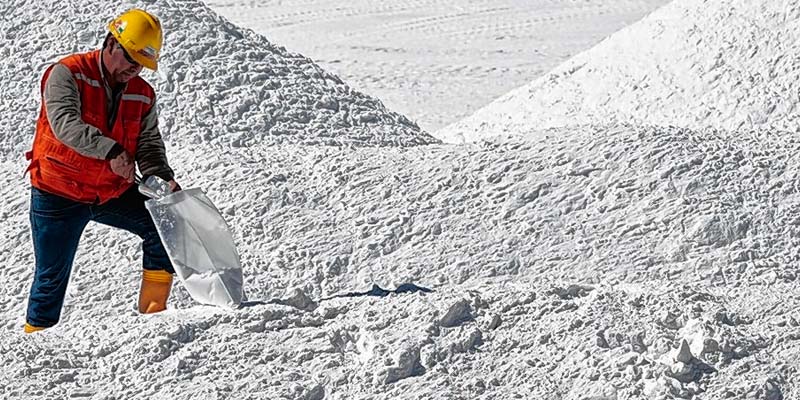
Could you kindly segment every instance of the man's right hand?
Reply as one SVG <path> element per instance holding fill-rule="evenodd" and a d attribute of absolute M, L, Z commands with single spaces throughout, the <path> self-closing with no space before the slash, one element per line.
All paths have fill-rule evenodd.
<path fill-rule="evenodd" d="M 110 161 L 110 166 L 112 171 L 116 174 L 126 179 L 130 183 L 134 182 L 135 166 L 133 159 L 125 150 L 115 158 Z"/>

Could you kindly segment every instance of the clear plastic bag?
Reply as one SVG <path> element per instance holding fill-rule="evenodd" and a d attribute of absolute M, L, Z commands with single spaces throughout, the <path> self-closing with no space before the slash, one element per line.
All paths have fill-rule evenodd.
<path fill-rule="evenodd" d="M 178 276 L 191 296 L 200 303 L 232 308 L 238 307 L 243 299 L 243 279 L 240 259 L 227 224 L 217 209 L 201 190 L 196 188 L 184 190 L 161 196 L 160 187 L 146 187 L 147 181 L 140 185 L 140 191 L 149 196 L 148 190 L 157 195 L 144 203 L 150 213 L 175 270 Z"/>

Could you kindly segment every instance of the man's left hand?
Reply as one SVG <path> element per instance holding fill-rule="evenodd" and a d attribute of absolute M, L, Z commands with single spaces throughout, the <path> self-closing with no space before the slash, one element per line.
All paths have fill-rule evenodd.
<path fill-rule="evenodd" d="M 176 192 L 182 190 L 179 184 L 174 180 L 171 180 L 167 183 L 169 183 L 171 192 Z"/>
<path fill-rule="evenodd" d="M 122 151 L 119 155 L 109 161 L 111 170 L 116 174 L 122 177 L 129 182 L 132 183 L 134 182 L 135 170 L 135 166 L 133 158 L 126 151 Z"/>

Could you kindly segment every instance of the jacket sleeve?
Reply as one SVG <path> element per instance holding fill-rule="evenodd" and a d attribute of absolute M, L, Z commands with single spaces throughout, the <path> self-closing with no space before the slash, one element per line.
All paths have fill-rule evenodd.
<path fill-rule="evenodd" d="M 158 121 L 157 102 L 154 102 L 149 112 L 143 118 L 135 157 L 142 175 L 146 176 L 151 175 L 155 175 L 167 181 L 174 179 L 174 172 L 170 167 L 167 160 L 165 146 L 158 127 Z"/>
<path fill-rule="evenodd" d="M 64 144 L 84 156 L 103 160 L 116 143 L 113 139 L 103 135 L 99 129 L 83 121 L 81 115 L 81 101 L 77 84 L 69 68 L 62 64 L 55 64 L 52 69 L 45 85 L 43 96 L 47 117 L 55 137 Z"/>

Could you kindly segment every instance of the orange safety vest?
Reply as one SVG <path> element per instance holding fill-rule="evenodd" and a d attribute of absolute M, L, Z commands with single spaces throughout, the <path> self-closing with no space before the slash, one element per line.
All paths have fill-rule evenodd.
<path fill-rule="evenodd" d="M 111 170 L 109 161 L 83 156 L 58 140 L 53 132 L 46 114 L 46 109 L 43 99 L 38 119 L 32 150 L 25 154 L 30 163 L 27 170 L 31 172 L 31 184 L 38 189 L 83 203 L 104 203 L 123 194 L 132 185 Z M 139 76 L 129 81 L 121 98 L 113 127 L 108 127 L 107 96 L 100 68 L 100 49 L 92 52 L 71 55 L 58 62 L 70 68 L 77 84 L 81 103 L 81 118 L 84 122 L 97 128 L 106 136 L 116 140 L 130 155 L 135 155 L 143 117 L 151 108 L 154 103 L 155 93 L 152 87 Z M 53 66 L 45 71 L 41 83 L 42 97 L 44 100 L 44 88 Z"/>

